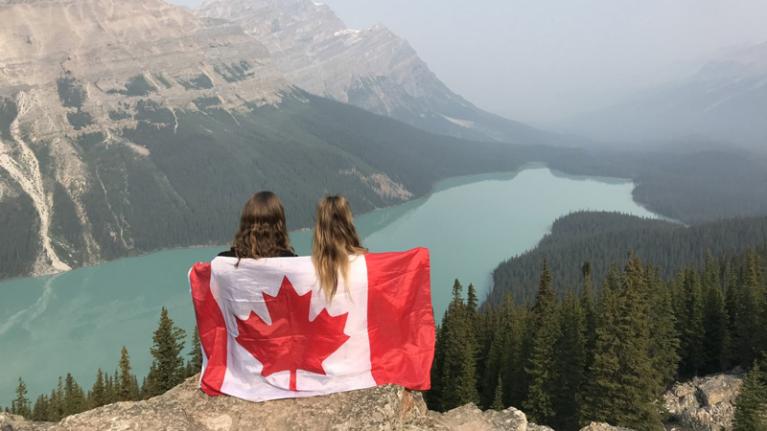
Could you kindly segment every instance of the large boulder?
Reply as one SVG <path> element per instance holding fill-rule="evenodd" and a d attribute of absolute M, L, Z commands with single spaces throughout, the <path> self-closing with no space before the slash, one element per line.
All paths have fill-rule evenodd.
<path fill-rule="evenodd" d="M 472 403 L 441 414 L 440 413 L 430 412 L 433 418 L 447 429 L 458 431 L 480 431 L 503 430 L 526 431 L 530 430 L 526 416 L 524 413 L 512 407 L 502 411 L 489 410 L 484 412 Z"/>
<path fill-rule="evenodd" d="M 525 414 L 513 408 L 502 411 L 483 411 L 471 404 L 443 413 L 429 411 L 420 393 L 412 392 L 396 386 L 387 386 L 317 397 L 254 403 L 230 397 L 208 397 L 197 388 L 197 378 L 191 378 L 184 383 L 162 395 L 145 401 L 115 403 L 65 418 L 59 423 L 28 422 L 21 417 L 0 413 L 0 431 L 180 431 L 331 430 L 338 431 L 367 430 L 512 431 L 550 431 L 549 428 L 528 424 Z"/>
<path fill-rule="evenodd" d="M 686 383 L 678 383 L 663 395 L 663 403 L 665 408 L 670 414 L 672 423 L 677 424 L 683 429 L 693 431 L 731 431 L 735 410 L 734 403 L 739 393 L 742 382 L 742 376 L 735 374 L 719 374 L 701 378 L 696 378 Z"/>

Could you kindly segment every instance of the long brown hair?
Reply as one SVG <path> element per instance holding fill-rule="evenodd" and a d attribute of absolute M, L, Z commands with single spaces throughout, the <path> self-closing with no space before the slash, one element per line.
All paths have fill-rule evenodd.
<path fill-rule="evenodd" d="M 247 258 L 260 258 L 281 256 L 285 254 L 293 253 L 287 230 L 284 208 L 279 198 L 273 193 L 269 191 L 262 191 L 253 195 L 246 203 L 241 213 L 239 229 L 235 236 L 233 243 L 233 249 L 238 259 Z"/>
<path fill-rule="evenodd" d="M 328 300 L 332 299 L 338 289 L 339 274 L 346 280 L 349 268 L 349 255 L 365 253 L 366 249 L 362 247 L 354 225 L 351 208 L 346 198 L 342 196 L 327 196 L 318 202 L 312 249 L 312 258 L 322 290 Z"/>

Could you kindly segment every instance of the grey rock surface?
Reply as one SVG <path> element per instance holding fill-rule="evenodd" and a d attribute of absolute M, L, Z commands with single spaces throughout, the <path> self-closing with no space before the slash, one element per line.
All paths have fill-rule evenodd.
<path fill-rule="evenodd" d="M 623 427 L 614 426 L 604 423 L 591 422 L 591 423 L 580 430 L 581 431 L 634 431 L 630 429 Z"/>
<path fill-rule="evenodd" d="M 197 388 L 197 378 L 192 378 L 163 395 L 144 401 L 115 403 L 65 418 L 59 423 L 39 423 L 27 421 L 20 417 L 7 414 L 0 414 L 0 431 L 179 431 L 324 430 L 348 431 L 355 430 L 372 430 L 543 431 L 551 429 L 528 424 L 525 413 L 511 407 L 503 411 L 483 411 L 471 404 L 443 413 L 429 411 L 420 393 L 412 392 L 396 386 L 385 386 L 318 397 L 254 403 L 230 397 L 208 397 Z"/>
<path fill-rule="evenodd" d="M 739 393 L 742 382 L 742 376 L 731 374 L 719 374 L 696 379 L 684 383 L 678 383 L 663 395 L 663 407 L 670 413 L 673 420 L 682 429 L 693 431 L 710 431 L 731 430 L 735 411 L 734 403 Z"/>
<path fill-rule="evenodd" d="M 428 131 L 470 139 L 482 139 L 533 142 L 541 134 L 530 127 L 483 111 L 451 90 L 434 74 L 409 43 L 382 25 L 361 29 L 349 29 L 327 5 L 310 0 L 206 0 L 196 12 L 202 16 L 233 21 L 268 47 L 277 68 L 294 84 L 314 94 L 351 104 L 375 113 L 392 117 Z"/>

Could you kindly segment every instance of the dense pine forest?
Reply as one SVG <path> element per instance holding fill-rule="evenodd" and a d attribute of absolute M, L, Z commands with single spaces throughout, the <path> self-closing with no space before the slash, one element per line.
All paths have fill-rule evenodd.
<path fill-rule="evenodd" d="M 19 378 L 15 399 L 6 411 L 37 421 L 58 421 L 67 416 L 119 401 L 134 401 L 149 398 L 163 393 L 179 384 L 186 378 L 199 372 L 203 363 L 197 330 L 194 331 L 188 359 L 184 360 L 185 331 L 177 327 L 169 316 L 167 310 L 163 307 L 157 329 L 153 335 L 153 344 L 150 350 L 153 360 L 150 370 L 140 386 L 136 375 L 132 371 L 129 353 L 125 346 L 121 350 L 119 362 L 113 374 L 97 369 L 95 382 L 89 390 L 84 389 L 71 374 L 59 378 L 57 383 L 50 393 L 40 395 L 32 403 L 23 379 Z"/>
<path fill-rule="evenodd" d="M 660 269 L 643 263 L 636 255 L 629 255 L 622 268 L 613 265 L 604 278 L 594 278 L 590 263 L 576 265 L 582 275 L 577 283 L 564 283 L 553 277 L 550 263 L 543 259 L 535 300 L 522 304 L 508 292 L 501 301 L 479 308 L 474 288 L 470 285 L 465 299 L 458 280 L 453 289 L 453 299 L 438 330 L 437 349 L 432 372 L 433 388 L 426 396 L 431 408 L 444 411 L 472 401 L 487 409 L 514 406 L 523 410 L 532 421 L 565 431 L 577 429 L 589 420 L 602 421 L 639 430 L 662 430 L 663 415 L 658 398 L 674 381 L 738 368 L 751 369 L 737 404 L 736 431 L 767 430 L 767 358 L 767 289 L 765 282 L 766 252 L 750 250 L 737 257 L 708 258 L 702 268 L 680 267 L 672 277 L 662 277 Z"/>
<path fill-rule="evenodd" d="M 632 250 L 643 262 L 654 266 L 663 278 L 671 277 L 678 268 L 687 267 L 701 269 L 709 255 L 725 257 L 740 255 L 748 249 L 761 247 L 767 243 L 767 217 L 731 219 L 687 227 L 680 224 L 615 213 L 599 212 L 578 212 L 560 218 L 552 226 L 551 233 L 545 236 L 535 249 L 500 264 L 493 273 L 494 287 L 488 302 L 499 304 L 509 292 L 517 302 L 529 302 L 535 298 L 541 262 L 546 257 L 553 277 L 557 282 L 553 287 L 560 296 L 569 286 L 580 286 L 582 262 L 590 262 L 592 274 L 596 279 L 604 279 L 613 265 L 621 265 L 626 255 L 626 250 Z"/>

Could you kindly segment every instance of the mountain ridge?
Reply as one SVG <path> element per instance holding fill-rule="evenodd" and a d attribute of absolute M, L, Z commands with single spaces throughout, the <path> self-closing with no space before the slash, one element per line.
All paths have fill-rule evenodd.
<path fill-rule="evenodd" d="M 0 28 L 0 42 L 5 48 L 0 66 L 0 236 L 10 240 L 0 245 L 0 277 L 49 273 L 169 247 L 224 243 L 229 237 L 241 205 L 255 189 L 271 189 L 280 194 L 297 227 L 309 226 L 314 201 L 325 193 L 341 191 L 349 196 L 359 213 L 426 194 L 435 181 L 449 176 L 511 170 L 537 157 L 535 147 L 485 141 L 468 141 L 432 133 L 358 108 L 313 95 L 294 85 L 275 67 L 265 46 L 231 22 L 197 17 L 187 10 L 158 0 L 66 0 L 54 2 L 0 4 L 0 20 L 14 24 Z"/>
<path fill-rule="evenodd" d="M 198 15 L 230 20 L 241 25 L 247 33 L 255 36 L 268 46 L 277 66 L 291 82 L 312 93 L 354 105 L 375 113 L 388 116 L 431 132 L 475 140 L 491 140 L 534 143 L 554 138 L 529 126 L 483 111 L 448 88 L 429 68 L 408 42 L 380 24 L 364 29 L 349 29 L 329 6 L 307 0 L 206 0 L 197 10 Z"/>

